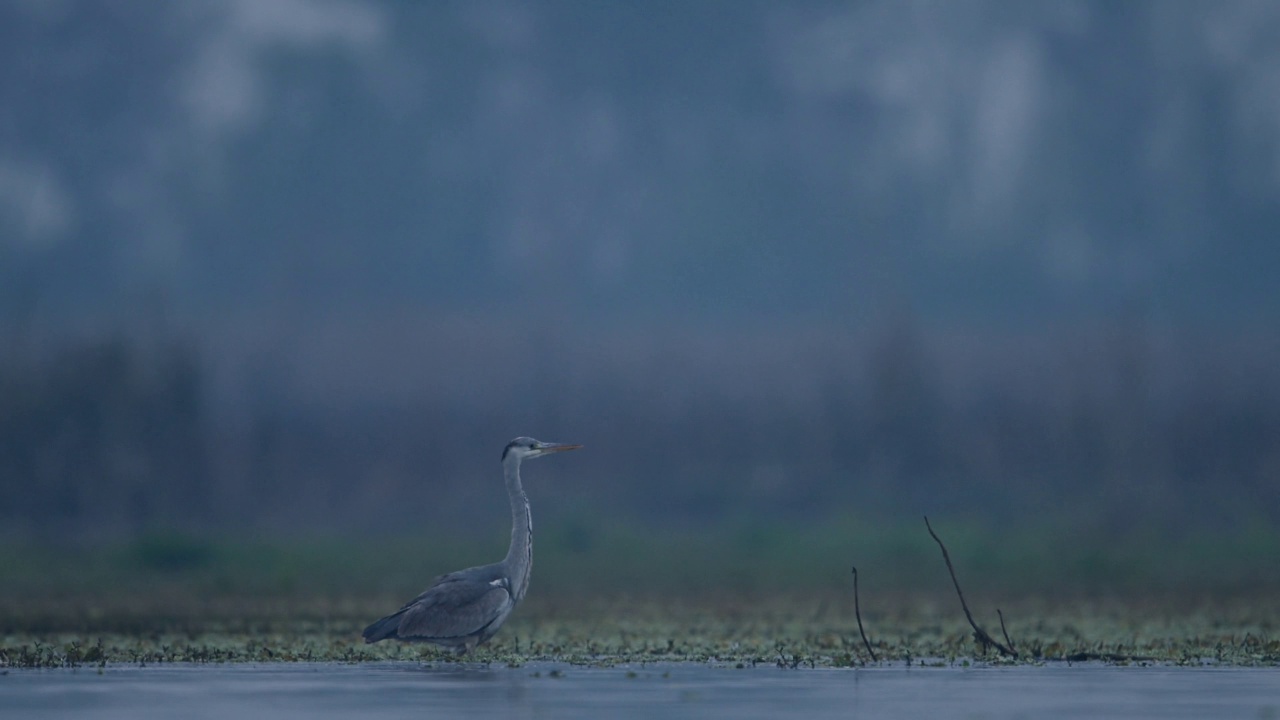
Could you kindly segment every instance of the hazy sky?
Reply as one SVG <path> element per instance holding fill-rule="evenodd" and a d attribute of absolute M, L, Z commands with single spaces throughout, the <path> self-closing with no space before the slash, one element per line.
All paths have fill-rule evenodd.
<path fill-rule="evenodd" d="M 1266 1 L 710 2 L 223 0 L 95 2 L 0 0 L 0 360 L 54 351 L 68 334 L 162 336 L 192 348 L 196 369 L 152 400 L 181 404 L 182 384 L 232 432 L 207 441 L 203 414 L 188 413 L 193 446 L 222 443 L 209 474 L 232 508 L 254 504 L 258 479 L 291 500 L 298 484 L 322 478 L 310 502 L 337 516 L 372 483 L 387 494 L 424 493 L 424 467 L 448 473 L 520 433 L 588 443 L 602 450 L 576 462 L 580 490 L 618 466 L 632 474 L 620 497 L 650 503 L 655 481 L 697 509 L 744 477 L 758 507 L 862 493 L 915 505 L 932 497 L 1054 499 L 1026 478 L 1056 475 L 1066 495 L 1081 476 L 1119 499 L 1111 507 L 1117 522 L 1177 483 L 1209 493 L 1221 468 L 1242 488 L 1272 473 L 1280 283 L 1280 4 Z M 87 353 L 85 387 L 114 389 L 112 356 Z M 101 461 L 130 483 L 108 431 Z M 151 400 L 143 399 L 135 427 L 145 448 Z M 33 442 L 30 458 L 79 457 Z M 1224 515 L 1267 494 L 1225 497 Z M 423 444 L 425 430 L 446 434 L 448 445 Z M 181 468 L 185 449 L 157 451 Z M 656 442 L 678 448 L 660 456 L 642 451 Z M 64 441 L 53 416 L 47 446 Z M 167 492 L 168 470 L 148 481 Z M 954 470 L 977 485 L 949 483 Z"/>
<path fill-rule="evenodd" d="M 0 256 L 46 305 L 100 302 L 143 289 L 202 314 L 248 299 L 257 304 L 566 305 L 664 316 L 677 309 L 723 317 L 739 312 L 826 313 L 870 302 L 907 303 L 927 313 L 1089 313 L 1133 306 L 1158 314 L 1276 312 L 1273 282 L 1280 158 L 1280 7 L 1268 2 L 1023 2 L 695 3 L 478 2 L 422 4 L 341 0 L 237 0 L 164 4 L 12 1 L 5 4 L 5 101 L 0 123 Z"/>

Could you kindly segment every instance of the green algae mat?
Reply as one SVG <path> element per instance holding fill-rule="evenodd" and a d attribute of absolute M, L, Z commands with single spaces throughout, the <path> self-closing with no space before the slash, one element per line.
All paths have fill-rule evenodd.
<path fill-rule="evenodd" d="M 1122 664 L 1160 663 L 1247 666 L 1280 665 L 1280 619 L 1267 597 L 1177 597 L 1160 599 L 1024 598 L 1001 605 L 1015 658 L 977 641 L 954 595 L 861 598 L 866 644 L 861 640 L 851 599 L 844 594 L 815 595 L 758 594 L 711 597 L 632 597 L 560 598 L 544 593 L 527 601 L 492 641 L 461 660 L 515 665 L 542 660 L 596 665 L 680 661 L 799 667 L 843 667 L 882 663 L 952 664 L 974 662 L 1023 663 L 1100 661 Z M 359 629 L 397 601 L 394 597 L 333 599 L 309 597 L 252 598 L 138 595 L 98 601 L 83 598 L 72 601 L 8 602 L 0 620 L 0 668 L 79 666 L 112 663 L 148 664 L 182 662 L 405 661 L 455 662 L 457 658 L 432 646 L 392 643 L 362 644 Z M 994 611 L 974 610 L 975 617 L 989 618 L 999 628 Z"/>

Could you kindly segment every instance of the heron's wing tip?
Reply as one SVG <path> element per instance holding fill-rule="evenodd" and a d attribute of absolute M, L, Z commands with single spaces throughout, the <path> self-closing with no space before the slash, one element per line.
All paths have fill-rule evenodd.
<path fill-rule="evenodd" d="M 362 633 L 365 644 L 370 644 L 378 642 L 385 639 L 397 636 L 401 612 L 382 618 L 365 628 Z"/>

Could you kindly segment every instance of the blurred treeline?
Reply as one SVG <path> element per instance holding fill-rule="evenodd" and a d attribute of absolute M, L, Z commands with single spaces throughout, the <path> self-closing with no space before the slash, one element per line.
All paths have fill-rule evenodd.
<path fill-rule="evenodd" d="M 722 522 L 811 523 L 853 516 L 917 520 L 920 512 L 1001 526 L 1053 526 L 1099 537 L 1280 522 L 1280 347 L 1273 333 L 1158 332 L 1138 322 L 1119 321 L 1020 333 L 929 328 L 903 314 L 863 333 L 709 329 L 697 338 L 672 332 L 612 342 L 603 331 L 542 337 L 536 358 L 518 344 L 492 363 L 438 370 L 409 362 L 404 374 L 428 373 L 437 385 L 414 386 L 352 360 L 339 368 L 365 396 L 327 386 L 324 373 L 285 365 L 227 373 L 215 348 L 175 331 L 146 338 L 123 332 L 6 352 L 0 365 L 0 526 L 8 539 L 121 538 L 162 531 L 280 535 L 494 534 L 507 523 L 497 459 L 502 443 L 516 434 L 587 443 L 587 451 L 525 470 L 540 518 L 551 518 L 566 545 L 586 544 L 605 523 L 687 528 Z M 441 336 L 441 348 L 466 339 Z M 237 392 L 228 377 L 247 378 Z M 395 351 L 373 346 L 371 356 Z"/>
<path fill-rule="evenodd" d="M 167 344 L 145 347 L 118 336 L 74 344 L 37 361 L 10 353 L 0 372 L 0 521 L 13 533 L 49 538 L 84 532 L 95 534 L 130 532 L 168 524 L 180 525 L 208 513 L 209 466 L 199 360 L 189 346 Z"/>

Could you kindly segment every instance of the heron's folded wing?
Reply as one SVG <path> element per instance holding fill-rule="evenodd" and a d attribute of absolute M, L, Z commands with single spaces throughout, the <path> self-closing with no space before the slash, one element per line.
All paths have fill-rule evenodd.
<path fill-rule="evenodd" d="M 491 623 L 510 607 L 512 599 L 504 583 L 462 579 L 442 582 L 430 588 L 403 610 L 397 633 L 400 638 L 434 638 L 465 637 L 481 630 Z"/>

